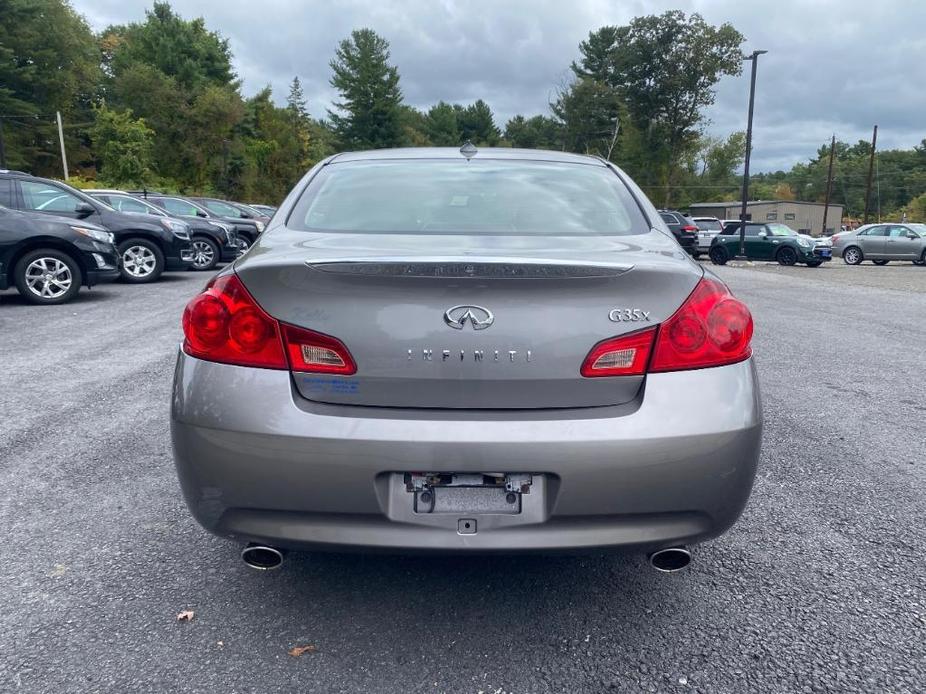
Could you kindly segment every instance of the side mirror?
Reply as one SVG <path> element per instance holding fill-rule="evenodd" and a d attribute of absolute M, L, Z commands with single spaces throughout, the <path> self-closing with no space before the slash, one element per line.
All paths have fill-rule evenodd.
<path fill-rule="evenodd" d="M 758 233 L 758 237 L 763 239 L 767 239 L 768 235 L 768 233 L 767 232 L 763 230 Z"/>
<path fill-rule="evenodd" d="M 908 239 L 915 240 L 916 240 L 919 238 L 916 234 L 910 233 L 909 233 L 906 235 Z"/>
<path fill-rule="evenodd" d="M 208 216 L 206 212 L 197 209 L 196 212 L 196 216 L 201 218 L 205 218 Z"/>
<path fill-rule="evenodd" d="M 89 203 L 82 201 L 75 206 L 74 211 L 78 216 L 80 218 L 84 218 L 96 212 L 96 209 Z"/>

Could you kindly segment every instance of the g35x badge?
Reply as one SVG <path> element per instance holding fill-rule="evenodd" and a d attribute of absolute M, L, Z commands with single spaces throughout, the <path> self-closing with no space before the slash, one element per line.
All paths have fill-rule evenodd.
<path fill-rule="evenodd" d="M 614 322 L 631 322 L 650 321 L 650 312 L 635 308 L 614 308 L 609 313 L 609 319 Z"/>

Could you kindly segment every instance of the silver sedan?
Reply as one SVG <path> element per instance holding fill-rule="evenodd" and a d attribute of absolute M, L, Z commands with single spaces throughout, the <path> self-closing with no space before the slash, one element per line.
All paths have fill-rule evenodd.
<path fill-rule="evenodd" d="M 879 223 L 862 226 L 853 231 L 839 232 L 832 237 L 834 254 L 842 257 L 846 264 L 857 265 L 869 259 L 877 265 L 884 265 L 893 260 L 911 261 L 918 265 L 926 265 L 926 224 L 914 223 Z"/>
<path fill-rule="evenodd" d="M 752 318 L 723 282 L 687 257 L 642 191 L 621 170 L 599 159 L 563 153 L 466 147 L 462 149 L 408 149 L 339 154 L 317 165 L 299 182 L 250 252 L 218 274 L 183 312 L 184 339 L 175 374 L 172 414 L 173 450 L 183 492 L 195 519 L 216 534 L 248 543 L 242 556 L 252 568 L 275 568 L 287 548 L 473 553 L 622 548 L 648 552 L 655 568 L 674 571 L 688 564 L 688 546 L 719 535 L 735 522 L 749 499 L 759 455 L 762 421 L 758 382 L 751 354 Z"/>

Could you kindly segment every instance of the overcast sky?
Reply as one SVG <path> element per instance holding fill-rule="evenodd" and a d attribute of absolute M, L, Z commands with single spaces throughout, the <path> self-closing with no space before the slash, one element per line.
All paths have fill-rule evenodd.
<path fill-rule="evenodd" d="M 467 103 L 483 97 L 493 109 L 500 128 L 511 115 L 544 113 L 556 87 L 568 77 L 568 65 L 578 54 L 578 43 L 601 25 L 626 23 L 631 17 L 677 9 L 700 12 L 710 23 L 730 22 L 746 36 L 745 50 L 766 49 L 770 54 L 760 57 L 753 152 L 755 170 L 785 169 L 810 156 L 832 133 L 849 142 L 870 138 L 873 124 L 879 124 L 879 148 L 911 147 L 926 137 L 926 3 L 921 0 L 775 0 L 762 4 L 737 0 L 699 0 L 668 3 L 642 0 L 476 0 L 259 0 L 173 0 L 172 5 L 185 18 L 199 16 L 229 40 L 245 96 L 269 84 L 282 102 L 294 74 L 302 79 L 312 115 L 323 118 L 334 96 L 329 84 L 330 62 L 338 42 L 355 28 L 370 27 L 389 40 L 407 103 L 424 109 L 439 100 Z M 739 77 L 725 78 L 717 87 L 717 103 L 708 113 L 707 132 L 720 136 L 745 127 L 749 70 Z M 148 0 L 71 0 L 96 31 L 116 22 L 142 21 Z"/>

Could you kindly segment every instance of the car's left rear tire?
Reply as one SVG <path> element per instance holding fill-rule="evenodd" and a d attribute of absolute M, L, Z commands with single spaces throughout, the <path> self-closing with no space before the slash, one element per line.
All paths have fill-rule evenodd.
<path fill-rule="evenodd" d="M 783 266 L 793 266 L 797 261 L 797 254 L 791 247 L 783 247 L 777 252 L 776 259 L 779 264 Z"/>

